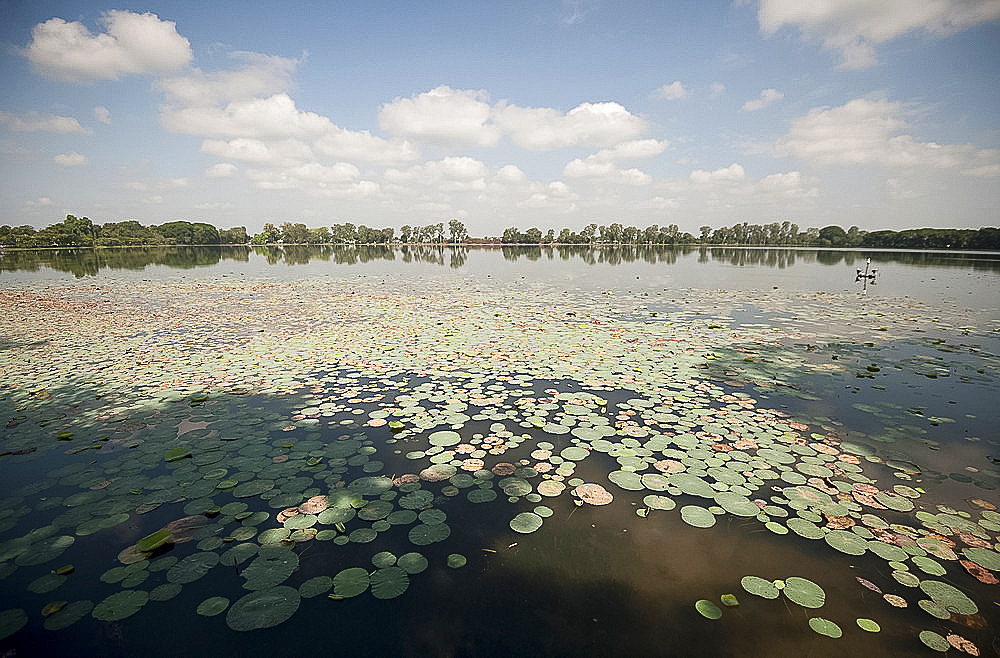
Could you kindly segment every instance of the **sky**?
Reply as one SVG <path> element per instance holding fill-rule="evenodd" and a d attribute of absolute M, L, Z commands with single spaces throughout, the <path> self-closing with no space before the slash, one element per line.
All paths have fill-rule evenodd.
<path fill-rule="evenodd" d="M 863 230 L 1000 226 L 1000 0 L 549 0 L 382 2 L 156 1 L 126 8 L 88 1 L 0 0 L 0 224 L 44 227 L 74 213 L 100 224 L 135 219 L 146 225 L 184 219 L 259 232 L 265 223 L 301 222 L 312 228 L 347 222 L 381 228 L 462 220 L 472 236 L 500 235 L 506 227 L 579 230 L 588 224 L 671 225 L 698 235 L 699 227 L 789 221 L 803 229 L 834 224 Z"/>

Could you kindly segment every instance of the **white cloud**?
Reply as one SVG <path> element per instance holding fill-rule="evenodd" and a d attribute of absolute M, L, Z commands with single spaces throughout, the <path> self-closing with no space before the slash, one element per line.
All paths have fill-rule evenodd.
<path fill-rule="evenodd" d="M 242 137 L 226 141 L 227 140 L 204 139 L 201 149 L 203 153 L 214 155 L 226 160 L 233 160 L 272 167 L 297 166 L 314 160 L 312 150 L 306 142 L 297 139 L 265 140 Z"/>
<path fill-rule="evenodd" d="M 702 169 L 692 171 L 689 176 L 690 181 L 699 185 L 705 185 L 717 183 L 727 183 L 740 182 L 746 179 L 745 169 L 739 163 L 734 163 L 729 166 L 712 171 L 700 170 Z"/>
<path fill-rule="evenodd" d="M 411 186 L 415 189 L 431 188 L 445 192 L 454 192 L 476 190 L 485 190 L 489 171 L 485 164 L 475 159 L 464 157 L 447 157 L 439 161 L 427 162 L 421 165 L 415 165 L 405 170 L 391 168 L 385 171 L 385 180 L 398 186 Z"/>
<path fill-rule="evenodd" d="M 761 0 L 758 18 L 760 29 L 767 35 L 773 34 L 786 25 L 797 25 L 806 39 L 820 41 L 825 49 L 839 51 L 842 59 L 841 66 L 848 69 L 861 69 L 876 64 L 875 46 L 901 35 L 921 30 L 933 36 L 946 36 L 973 26 L 1000 18 L 1000 3 L 996 0 L 812 0 Z"/>
<path fill-rule="evenodd" d="M 76 118 L 51 115 L 43 115 L 32 112 L 22 115 L 18 115 L 10 112 L 0 111 L 0 125 L 4 125 L 13 131 L 22 132 L 52 132 L 68 134 L 74 133 L 81 134 L 92 134 L 90 130 L 82 127 Z"/>
<path fill-rule="evenodd" d="M 674 81 L 673 83 L 662 86 L 654 94 L 659 98 L 667 100 L 678 100 L 688 97 L 690 93 L 683 85 L 680 81 Z"/>
<path fill-rule="evenodd" d="M 82 166 L 88 164 L 88 159 L 82 154 L 75 152 L 55 155 L 53 159 L 56 164 L 67 167 Z"/>
<path fill-rule="evenodd" d="M 187 187 L 189 183 L 186 178 L 165 178 L 163 179 L 151 179 L 144 181 L 132 181 L 125 183 L 125 188 L 141 192 L 156 192 L 171 191 Z"/>
<path fill-rule="evenodd" d="M 351 131 L 332 125 L 314 143 L 316 151 L 327 156 L 343 160 L 370 162 L 383 165 L 398 165 L 415 161 L 419 156 L 417 149 L 406 140 L 388 140 L 372 135 L 367 131 Z"/>
<path fill-rule="evenodd" d="M 51 207 L 54 204 L 50 197 L 40 197 L 37 199 L 25 201 L 24 210 L 27 212 L 32 212 Z"/>
<path fill-rule="evenodd" d="M 479 146 L 493 146 L 500 140 L 500 130 L 490 123 L 491 108 L 482 91 L 458 90 L 442 85 L 411 98 L 399 98 L 382 106 L 378 118 L 380 127 L 388 132 L 437 143 L 461 143 Z"/>
<path fill-rule="evenodd" d="M 200 106 L 214 106 L 238 100 L 244 100 L 286 93 L 292 88 L 292 77 L 298 65 L 298 60 L 243 51 L 230 53 L 231 58 L 241 63 L 238 69 L 207 72 L 197 69 L 190 70 L 181 75 L 167 77 L 158 81 L 157 85 L 165 94 L 168 105 L 181 107 Z"/>
<path fill-rule="evenodd" d="M 107 107 L 101 106 L 95 106 L 92 111 L 92 115 L 94 119 L 101 123 L 107 124 L 111 124 L 110 112 Z"/>
<path fill-rule="evenodd" d="M 213 211 L 226 210 L 231 210 L 236 207 L 234 203 L 230 202 L 203 202 L 205 203 L 196 204 L 195 208 L 199 210 Z"/>
<path fill-rule="evenodd" d="M 716 82 L 712 82 L 710 89 L 710 98 L 716 98 L 722 96 L 725 92 L 725 87 L 722 83 Z"/>
<path fill-rule="evenodd" d="M 284 138 L 293 137 L 318 136 L 334 126 L 329 119 L 314 113 L 297 110 L 293 100 L 286 94 L 282 93 L 265 98 L 256 98 L 235 100 L 222 107 L 200 105 L 166 110 L 161 114 L 164 127 L 173 132 L 212 137 Z"/>
<path fill-rule="evenodd" d="M 495 112 L 497 124 L 521 147 L 535 151 L 544 151 L 573 146 L 610 146 L 639 137 L 646 127 L 646 122 L 616 102 L 583 103 L 564 113 L 552 108 L 524 108 L 513 105 L 500 105 Z"/>
<path fill-rule="evenodd" d="M 418 140 L 441 144 L 459 144 L 483 147 L 496 145 L 505 133 L 518 145 L 532 151 L 544 151 L 573 146 L 609 146 L 638 137 L 646 127 L 645 122 L 615 102 L 583 103 L 565 113 L 553 108 L 529 108 L 501 102 L 491 107 L 483 91 L 454 90 L 446 86 L 440 86 L 411 98 L 398 98 L 382 107 L 379 116 L 380 127 L 390 133 Z"/>
<path fill-rule="evenodd" d="M 567 25 L 573 25 L 583 21 L 598 9 L 600 4 L 599 0 L 562 0 L 560 8 L 557 14 L 557 18 L 563 23 Z"/>
<path fill-rule="evenodd" d="M 583 159 L 574 159 L 564 167 L 563 176 L 567 178 L 582 178 L 614 183 L 634 185 L 649 185 L 652 181 L 652 177 L 638 169 L 620 169 L 616 164 L 621 160 L 644 159 L 660 155 L 667 147 L 669 142 L 647 139 L 624 142 L 611 149 L 604 149 Z"/>
<path fill-rule="evenodd" d="M 238 169 L 233 163 L 223 162 L 210 166 L 205 172 L 205 177 L 216 178 L 231 177 Z"/>
<path fill-rule="evenodd" d="M 918 142 L 911 135 L 898 133 L 906 129 L 906 122 L 901 118 L 903 107 L 900 103 L 862 98 L 852 100 L 842 106 L 834 108 L 823 107 L 810 110 L 808 114 L 795 120 L 788 133 L 777 142 L 779 152 L 819 165 L 872 165 L 890 167 L 951 169 L 974 176 L 987 173 L 1000 163 L 1000 151 L 992 149 L 978 149 L 970 145 L 943 145 L 932 142 Z"/>
<path fill-rule="evenodd" d="M 104 14 L 99 22 L 107 31 L 94 36 L 81 22 L 69 22 L 55 17 L 33 28 L 31 42 L 24 51 L 34 70 L 50 78 L 70 82 L 85 83 L 103 79 L 116 79 L 123 74 L 158 74 L 178 70 L 193 58 L 188 40 L 177 33 L 175 23 L 161 20 L 153 13 L 138 14 L 126 11 L 112 10 Z"/>
<path fill-rule="evenodd" d="M 783 93 L 773 88 L 769 88 L 761 91 L 758 98 L 746 102 L 742 108 L 745 111 L 756 111 L 762 109 L 775 102 L 783 98 Z"/>

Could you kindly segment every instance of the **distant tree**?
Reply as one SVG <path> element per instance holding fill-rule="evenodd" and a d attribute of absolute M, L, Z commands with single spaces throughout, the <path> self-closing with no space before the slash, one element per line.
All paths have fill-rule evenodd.
<path fill-rule="evenodd" d="M 541 243 L 542 239 L 542 234 L 541 230 L 535 227 L 531 227 L 524 233 L 523 240 L 525 243 L 532 244 L 537 244 Z"/>
<path fill-rule="evenodd" d="M 308 242 L 311 244 L 329 244 L 331 241 L 331 235 L 329 229 L 326 227 L 320 227 L 316 228 L 308 228 Z"/>
<path fill-rule="evenodd" d="M 302 223 L 294 223 L 286 222 L 281 225 L 281 241 L 285 244 L 303 244 L 308 242 L 309 238 L 309 229 Z"/>
<path fill-rule="evenodd" d="M 448 225 L 452 243 L 462 242 L 466 240 L 468 236 L 464 223 L 457 219 L 451 219 Z"/>
<path fill-rule="evenodd" d="M 706 225 L 699 228 L 700 234 L 700 241 L 703 243 L 707 243 L 712 233 L 712 227 Z"/>
<path fill-rule="evenodd" d="M 400 230 L 400 240 L 402 243 L 406 243 L 410 242 L 411 237 L 413 229 L 408 225 L 403 225 Z"/>
<path fill-rule="evenodd" d="M 245 244 L 249 241 L 247 231 L 245 227 L 241 226 L 223 230 L 219 230 L 219 240 L 220 244 Z"/>

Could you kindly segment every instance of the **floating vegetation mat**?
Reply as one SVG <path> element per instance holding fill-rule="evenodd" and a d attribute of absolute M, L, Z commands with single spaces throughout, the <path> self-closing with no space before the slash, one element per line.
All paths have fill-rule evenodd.
<path fill-rule="evenodd" d="M 920 301 L 858 298 L 854 295 L 635 289 L 598 295 L 539 283 L 504 284 L 481 280 L 408 282 L 390 277 L 220 284 L 212 281 L 43 284 L 0 290 L 0 588 L 0 651 L 49 655 L 71 647 L 79 655 L 203 655 L 215 651 L 378 654 L 733 655 L 909 655 L 936 650 L 988 655 L 997 649 L 1000 562 L 996 417 L 998 320 L 994 312 L 929 308 Z"/>

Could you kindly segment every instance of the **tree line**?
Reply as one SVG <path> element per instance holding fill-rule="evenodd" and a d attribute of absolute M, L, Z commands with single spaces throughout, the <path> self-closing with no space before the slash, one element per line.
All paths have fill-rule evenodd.
<path fill-rule="evenodd" d="M 242 227 L 220 230 L 210 224 L 174 221 L 158 225 L 145 226 L 134 220 L 107 223 L 102 225 L 96 224 L 86 217 L 79 218 L 68 214 L 64 221 L 36 230 L 30 226 L 11 227 L 6 225 L 0 226 L 0 245 L 11 247 L 32 248 L 71 247 L 109 247 L 163 245 L 199 245 L 246 244 L 248 240 L 246 229 Z"/>
<path fill-rule="evenodd" d="M 1000 228 L 960 229 L 923 229 L 864 231 L 853 225 L 846 230 L 836 225 L 800 230 L 799 226 L 788 221 L 759 224 L 743 223 L 717 228 L 702 225 L 697 236 L 680 230 L 676 223 L 661 227 L 655 224 L 642 228 L 615 223 L 604 225 L 591 223 L 579 231 L 563 228 L 557 233 L 552 227 L 544 233 L 536 226 L 523 231 L 517 227 L 507 227 L 499 237 L 471 238 L 462 220 L 457 219 L 420 226 L 402 225 L 397 236 L 395 227 L 375 228 L 348 222 L 310 229 L 303 223 L 284 222 L 279 226 L 267 222 L 260 233 L 249 236 L 244 226 L 221 230 L 207 223 L 174 221 L 159 225 L 144 226 L 134 220 L 97 225 L 87 218 L 68 215 L 65 220 L 38 230 L 28 226 L 0 226 L 0 245 L 10 247 L 41 248 L 58 247 L 103 247 L 157 245 L 244 245 L 311 244 L 315 245 L 394 244 L 611 245 L 712 245 L 778 247 L 948 249 L 1000 250 Z"/>

